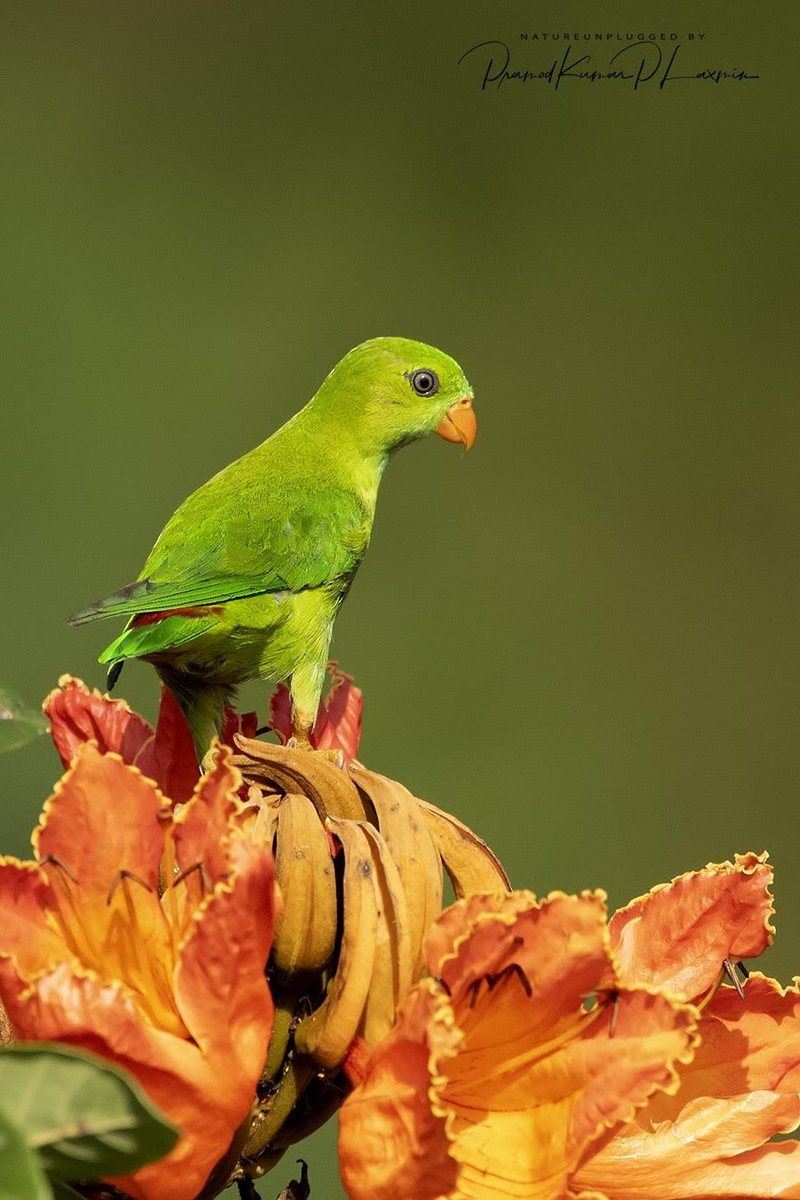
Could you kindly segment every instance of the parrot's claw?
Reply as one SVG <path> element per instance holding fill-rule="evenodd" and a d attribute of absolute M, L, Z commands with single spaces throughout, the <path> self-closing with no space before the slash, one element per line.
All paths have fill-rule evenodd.
<path fill-rule="evenodd" d="M 346 761 L 343 749 L 324 749 L 312 751 L 316 754 L 324 756 L 325 760 L 330 762 L 341 770 L 345 770 L 346 766 Z"/>

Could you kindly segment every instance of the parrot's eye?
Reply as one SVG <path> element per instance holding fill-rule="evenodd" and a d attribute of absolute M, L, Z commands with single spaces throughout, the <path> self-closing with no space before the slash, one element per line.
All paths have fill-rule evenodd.
<path fill-rule="evenodd" d="M 421 396 L 430 396 L 436 393 L 439 387 L 439 381 L 438 377 L 434 371 L 426 369 L 420 369 L 413 372 L 409 377 L 409 381 L 414 391 Z"/>

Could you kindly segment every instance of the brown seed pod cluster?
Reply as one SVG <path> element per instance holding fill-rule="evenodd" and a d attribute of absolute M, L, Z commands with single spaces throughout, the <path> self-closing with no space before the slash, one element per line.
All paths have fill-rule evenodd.
<path fill-rule="evenodd" d="M 272 842 L 282 903 L 269 969 L 277 1016 L 257 1110 L 242 1154 L 245 1174 L 260 1175 L 293 1143 L 330 1115 L 347 1093 L 342 1064 L 354 1043 L 362 1048 L 376 1045 L 391 1028 L 398 1004 L 409 987 L 424 974 L 424 940 L 443 906 L 443 878 L 446 871 L 457 898 L 475 893 L 508 891 L 509 884 L 503 868 L 486 844 L 456 818 L 417 798 L 401 784 L 353 762 L 345 768 L 330 755 L 238 737 L 234 760 L 248 787 L 247 819 L 253 835 Z"/>

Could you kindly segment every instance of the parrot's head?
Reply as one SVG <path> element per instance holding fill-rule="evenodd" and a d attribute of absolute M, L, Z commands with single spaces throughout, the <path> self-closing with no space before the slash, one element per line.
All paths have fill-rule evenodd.
<path fill-rule="evenodd" d="M 364 450 L 386 454 L 433 431 L 449 442 L 460 443 L 469 451 L 477 432 L 477 423 L 472 406 L 472 390 L 459 364 L 440 350 L 420 342 L 401 338 L 383 337 L 364 342 L 352 350 L 332 369 L 315 399 L 329 410 L 335 410 L 337 419 L 348 426 L 360 440 Z"/>

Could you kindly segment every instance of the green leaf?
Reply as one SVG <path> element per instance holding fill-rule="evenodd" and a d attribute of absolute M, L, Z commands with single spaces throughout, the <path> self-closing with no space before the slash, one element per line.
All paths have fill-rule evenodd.
<path fill-rule="evenodd" d="M 125 1175 L 167 1154 L 177 1142 L 178 1131 L 161 1116 L 134 1080 L 104 1059 L 59 1044 L 36 1043 L 0 1049 L 0 1095 L 13 1109 L 16 1123 L 22 1131 L 29 1148 L 37 1151 L 43 1169 L 54 1178 L 69 1181 L 89 1181 L 108 1175 Z"/>
<path fill-rule="evenodd" d="M 22 746 L 34 740 L 48 730 L 48 722 L 41 711 L 29 709 L 8 689 L 0 688 L 0 752 L 8 751 Z"/>
<path fill-rule="evenodd" d="M 23 1132 L 4 1109 L 0 1108 L 0 1196 L 5 1200 L 51 1200 L 51 1192 L 36 1155 L 27 1145 Z"/>

